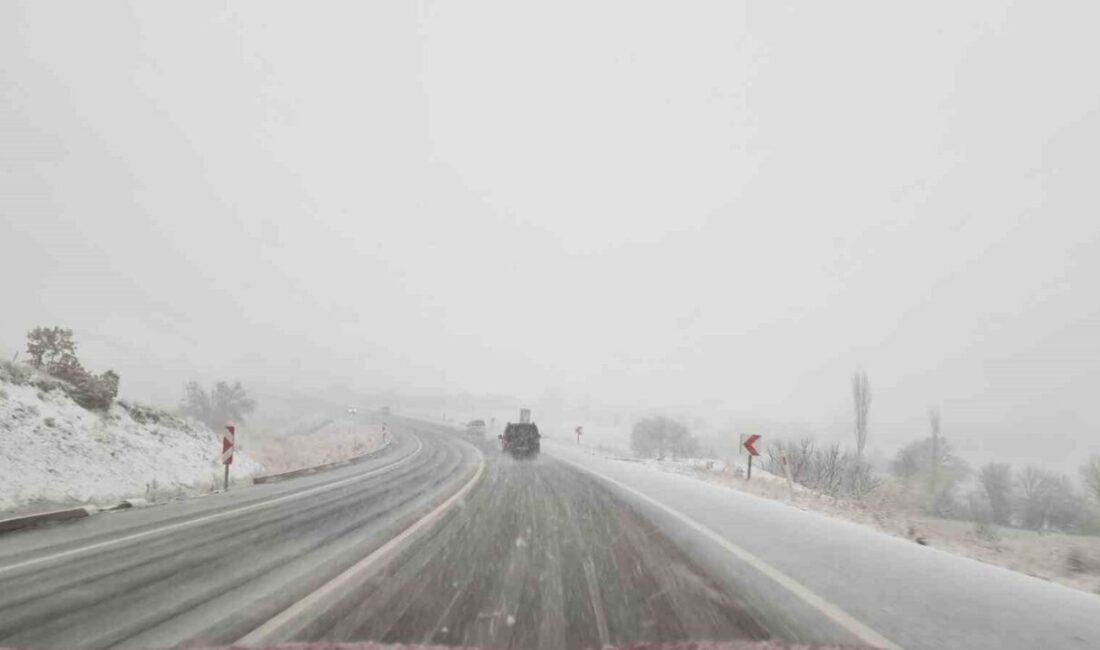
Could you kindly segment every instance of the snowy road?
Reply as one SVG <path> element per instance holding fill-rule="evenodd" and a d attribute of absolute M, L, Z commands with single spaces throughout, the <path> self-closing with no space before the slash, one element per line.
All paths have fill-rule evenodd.
<path fill-rule="evenodd" d="M 0 538 L 0 645 L 40 647 L 162 647 L 180 644 L 226 644 L 238 641 L 310 594 L 326 592 L 333 578 L 372 553 L 406 527 L 468 484 L 470 490 L 423 536 L 398 545 L 377 570 L 342 585 L 321 612 L 281 640 L 375 640 L 504 648 L 584 648 L 642 640 L 771 638 L 893 648 L 1100 648 L 1100 598 L 886 536 L 862 527 L 629 462 L 611 460 L 548 442 L 538 460 L 515 461 L 486 446 L 484 456 L 453 434 L 428 424 L 405 422 L 387 453 L 360 465 L 215 496 Z"/>
<path fill-rule="evenodd" d="M 0 537 L 0 645 L 61 648 L 166 647 L 183 642 L 219 644 L 233 642 L 388 540 L 467 482 L 481 461 L 476 449 L 425 425 L 395 431 L 395 441 L 384 454 L 355 465 L 283 482 L 257 486 L 139 511 L 100 515 L 76 523 Z"/>
<path fill-rule="evenodd" d="M 488 473 L 461 509 L 456 510 L 434 535 L 410 546 L 386 571 L 367 581 L 297 640 L 379 640 L 397 643 L 422 643 L 497 648 L 593 648 L 638 640 L 733 639 L 764 639 L 770 636 L 745 605 L 744 595 L 728 589 L 708 575 L 598 482 L 551 458 L 517 461 L 497 454 L 488 454 Z"/>
<path fill-rule="evenodd" d="M 794 635 L 826 624 L 813 621 L 814 612 L 848 629 L 862 628 L 908 650 L 974 649 L 1100 649 L 1100 597 L 880 533 L 866 527 L 639 464 L 598 456 L 572 445 L 544 444 L 552 455 L 601 480 L 650 519 L 707 571 L 751 588 L 751 603 L 770 615 L 787 618 Z M 776 620 L 767 628 L 786 639 Z"/>

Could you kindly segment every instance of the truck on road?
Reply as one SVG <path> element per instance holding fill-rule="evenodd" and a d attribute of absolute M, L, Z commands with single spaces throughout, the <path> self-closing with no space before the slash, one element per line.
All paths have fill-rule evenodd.
<path fill-rule="evenodd" d="M 504 433 L 499 436 L 501 441 L 502 451 L 511 455 L 516 458 L 537 456 L 540 450 L 540 434 L 536 424 L 530 421 L 530 409 L 522 409 L 519 423 L 507 423 Z"/>

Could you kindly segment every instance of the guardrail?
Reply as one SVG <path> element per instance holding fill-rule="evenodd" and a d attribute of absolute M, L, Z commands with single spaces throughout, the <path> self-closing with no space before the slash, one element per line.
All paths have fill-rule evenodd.
<path fill-rule="evenodd" d="M 84 518 L 94 514 L 99 510 L 93 506 L 81 506 L 77 507 L 19 516 L 0 520 L 0 533 L 12 531 L 35 526 L 46 523 Z"/>

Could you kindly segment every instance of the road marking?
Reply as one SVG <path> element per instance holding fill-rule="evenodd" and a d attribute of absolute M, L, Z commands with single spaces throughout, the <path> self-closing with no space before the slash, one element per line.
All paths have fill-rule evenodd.
<path fill-rule="evenodd" d="M 301 619 L 311 620 L 328 606 L 331 600 L 339 596 L 339 592 L 351 585 L 360 583 L 402 545 L 434 523 L 474 487 L 484 473 L 485 459 L 479 450 L 479 464 L 476 473 L 463 487 L 432 511 L 412 524 L 392 539 L 325 584 L 292 605 L 233 644 L 246 646 L 267 645 L 287 641 L 298 629 L 289 629 L 298 618 L 300 628 Z"/>
<path fill-rule="evenodd" d="M 583 563 L 583 567 L 589 594 L 597 624 L 597 631 L 601 643 L 601 647 L 606 647 L 611 644 L 606 616 L 604 610 L 595 573 L 594 564 L 590 556 L 584 559 Z"/>
<path fill-rule="evenodd" d="M 556 454 L 551 454 L 554 458 L 595 476 L 637 497 L 669 514 L 717 544 L 736 557 L 785 588 L 808 605 L 821 613 L 835 623 L 869 645 L 884 650 L 903 650 L 901 647 L 789 576 L 758 557 L 686 515 L 637 490 L 603 474 Z"/>
<path fill-rule="evenodd" d="M 413 452 L 390 464 L 369 472 L 280 497 L 241 507 L 121 537 L 90 545 L 48 555 L 5 566 L 0 566 L 0 574 L 55 560 L 109 547 L 143 538 L 189 527 L 285 502 L 294 500 L 333 489 L 390 471 L 406 463 L 419 454 L 423 448 L 423 441 L 417 437 L 417 447 Z"/>

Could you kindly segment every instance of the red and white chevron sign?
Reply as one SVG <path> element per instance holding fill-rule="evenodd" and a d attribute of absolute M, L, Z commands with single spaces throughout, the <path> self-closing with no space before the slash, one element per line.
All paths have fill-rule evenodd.
<path fill-rule="evenodd" d="M 232 464 L 233 459 L 233 455 L 235 435 L 235 427 L 232 425 L 225 426 L 226 432 L 223 437 L 223 442 L 222 463 L 226 465 Z"/>

